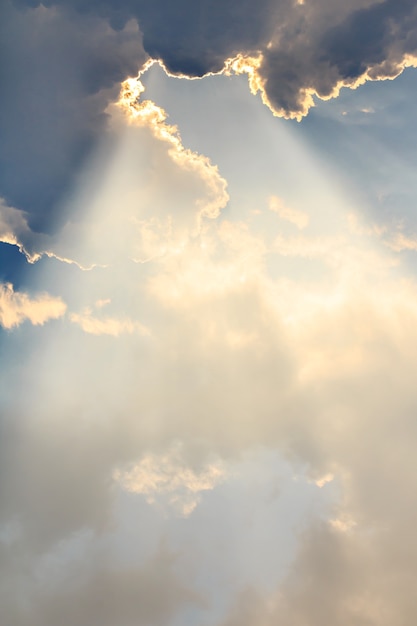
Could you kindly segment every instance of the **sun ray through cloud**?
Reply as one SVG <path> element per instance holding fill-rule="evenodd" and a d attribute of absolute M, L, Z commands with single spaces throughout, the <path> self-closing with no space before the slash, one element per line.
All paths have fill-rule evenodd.
<path fill-rule="evenodd" d="M 336 2 L 279 0 L 211 2 L 96 2 L 7 0 L 1 11 L 7 26 L 0 35 L 7 60 L 1 65 L 2 111 L 0 119 L 0 516 L 0 622 L 20 626 L 208 625 L 381 626 L 413 626 L 417 612 L 414 589 L 417 562 L 414 454 L 416 434 L 414 369 L 417 339 L 415 182 L 412 173 L 416 155 L 413 119 L 417 11 L 410 0 Z"/>

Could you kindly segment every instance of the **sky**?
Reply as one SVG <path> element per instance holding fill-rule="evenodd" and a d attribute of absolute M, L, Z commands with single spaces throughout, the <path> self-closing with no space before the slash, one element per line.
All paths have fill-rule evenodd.
<path fill-rule="evenodd" d="M 415 626 L 417 618 L 416 386 L 414 370 L 417 351 L 417 178 L 417 129 L 415 122 L 417 47 L 417 5 L 411 0 L 75 0 L 3 0 L 0 15 L 0 623 L 17 626 Z"/>

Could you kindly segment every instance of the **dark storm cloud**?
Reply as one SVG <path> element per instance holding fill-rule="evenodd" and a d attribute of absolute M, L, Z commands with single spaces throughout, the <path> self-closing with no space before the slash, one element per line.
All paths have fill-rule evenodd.
<path fill-rule="evenodd" d="M 107 19 L 112 27 L 116 29 L 123 28 L 129 19 L 133 18 L 137 20 L 143 33 L 145 49 L 150 56 L 161 59 L 170 71 L 191 76 L 201 76 L 211 71 L 221 71 L 225 59 L 243 50 L 255 50 L 264 42 L 268 41 L 274 27 L 275 16 L 285 10 L 289 10 L 291 6 L 290 0 L 282 0 L 278 3 L 274 0 L 178 0 L 174 2 L 167 0 L 122 0 L 118 2 L 111 0 L 94 0 L 88 3 L 78 0 L 48 0 L 43 5 L 65 7 L 87 15 L 98 15 Z"/>
<path fill-rule="evenodd" d="M 82 16 L 59 9 L 40 6 L 35 9 L 16 10 L 8 3 L 1 9 L 0 58 L 0 86 L 1 98 L 0 121 L 0 194 L 11 204 L 29 213 L 32 229 L 47 230 L 53 228 L 57 215 L 53 211 L 59 201 L 70 188 L 77 170 L 84 161 L 98 135 L 106 125 L 104 111 L 109 101 L 117 97 L 119 83 L 129 74 L 134 75 L 145 58 L 137 25 L 128 23 L 122 30 L 114 31 L 104 19 L 92 16 Z"/>
<path fill-rule="evenodd" d="M 276 11 L 277 3 L 272 0 L 244 0 L 240 2 L 233 0 L 223 0 L 192 2 L 181 0 L 177 2 L 160 1 L 153 3 L 138 3 L 135 13 L 143 30 L 145 48 L 152 57 L 161 58 L 169 71 L 190 76 L 200 76 L 208 72 L 220 71 L 226 59 L 243 50 L 256 50 L 261 42 L 267 41 L 273 30 L 273 20 L 264 19 L 272 16 Z M 285 1 L 279 4 L 288 6 L 289 2 Z"/>
<path fill-rule="evenodd" d="M 330 16 L 326 16 L 319 3 L 307 3 L 298 8 L 298 18 L 290 20 L 278 30 L 276 39 L 266 51 L 259 72 L 263 80 L 266 97 L 272 109 L 279 114 L 288 117 L 299 117 L 306 114 L 313 103 L 312 94 L 325 99 L 336 95 L 341 86 L 355 86 L 366 80 L 376 80 L 396 77 L 407 64 L 411 64 L 417 50 L 417 11 L 414 3 L 407 0 L 396 2 L 388 1 L 361 7 L 342 15 L 337 10 Z"/>
<path fill-rule="evenodd" d="M 239 54 L 262 55 L 258 74 L 265 101 L 276 115 L 301 118 L 313 104 L 313 96 L 326 97 L 336 94 L 341 85 L 351 86 L 365 79 L 379 79 L 396 76 L 417 51 L 417 9 L 411 0 L 372 2 L 361 0 L 328 4 L 322 0 L 310 0 L 302 4 L 288 0 L 198 0 L 116 1 L 47 0 L 42 4 L 34 0 L 8 0 L 1 10 L 1 40 L 0 89 L 2 94 L 0 120 L 0 194 L 9 205 L 29 212 L 31 229 L 51 231 L 66 219 L 57 207 L 70 190 L 76 175 L 106 125 L 105 109 L 110 101 L 116 99 L 120 82 L 140 69 L 148 55 L 162 60 L 169 72 L 190 77 L 221 71 L 226 60 Z"/>
<path fill-rule="evenodd" d="M 330 6 L 322 0 L 311 0 L 304 2 L 263 0 L 259 2 L 248 0 L 239 3 L 235 0 L 190 2 L 186 0 L 175 2 L 160 0 L 156 2 L 124 2 L 124 19 L 133 15 L 139 22 L 144 38 L 144 46 L 149 56 L 162 59 L 168 71 L 192 77 L 220 71 L 226 59 L 239 54 L 263 54 L 259 72 L 265 93 L 265 99 L 275 113 L 289 117 L 298 117 L 305 114 L 313 103 L 309 94 L 325 97 L 335 94 L 341 85 L 352 86 L 360 79 L 380 79 L 393 77 L 400 72 L 407 56 L 415 56 L 417 49 L 417 14 L 415 3 L 410 0 L 371 2 L 367 0 L 352 0 L 348 3 L 336 2 Z"/>
<path fill-rule="evenodd" d="M 414 1 L 406 0 L 389 0 L 365 9 L 357 10 L 342 23 L 325 33 L 321 43 L 322 54 L 321 59 L 331 59 L 333 65 L 337 67 L 342 79 L 355 79 L 364 73 L 368 68 L 381 63 L 389 58 L 389 52 L 396 50 L 398 62 L 401 54 L 415 54 L 417 42 L 417 8 Z"/>

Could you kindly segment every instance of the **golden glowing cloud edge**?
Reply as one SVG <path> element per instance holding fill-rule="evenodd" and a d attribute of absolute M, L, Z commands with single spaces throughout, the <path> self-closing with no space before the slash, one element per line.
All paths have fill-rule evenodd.
<path fill-rule="evenodd" d="M 169 72 L 161 59 L 149 59 L 139 72 L 137 78 L 130 78 L 122 83 L 122 93 L 120 105 L 125 106 L 131 106 L 134 101 L 138 101 L 144 90 L 140 77 L 155 64 L 159 65 L 169 77 L 190 80 L 201 80 L 208 76 L 223 75 L 228 76 L 246 74 L 248 79 L 249 89 L 253 95 L 260 93 L 262 101 L 270 110 L 274 116 L 301 121 L 315 105 L 314 97 L 325 101 L 337 98 L 342 88 L 356 89 L 367 82 L 386 80 L 394 80 L 408 67 L 417 68 L 417 56 L 405 53 L 401 59 L 387 59 L 380 63 L 367 68 L 365 72 L 356 78 L 346 78 L 336 80 L 335 84 L 327 94 L 320 93 L 315 87 L 305 87 L 300 89 L 298 96 L 298 110 L 293 111 L 282 108 L 277 108 L 268 95 L 266 89 L 266 78 L 260 75 L 265 58 L 261 50 L 246 53 L 240 53 L 225 60 L 223 67 L 217 72 L 209 72 L 200 77 L 191 77 L 181 73 L 176 74 Z M 155 111 L 151 105 L 146 105 L 145 109 L 149 106 L 148 115 L 157 117 L 161 114 Z M 269 42 L 268 49 L 273 48 L 273 42 Z M 134 113 L 132 115 L 141 115 L 144 113 Z M 297 4 L 303 5 L 304 1 Z"/>

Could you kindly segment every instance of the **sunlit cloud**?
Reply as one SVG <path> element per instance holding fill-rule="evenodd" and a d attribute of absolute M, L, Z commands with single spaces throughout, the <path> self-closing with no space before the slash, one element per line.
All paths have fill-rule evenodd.
<path fill-rule="evenodd" d="M 0 292 L 0 323 L 3 328 L 1 395 L 0 547 L 5 557 L 0 605 L 4 624 L 53 626 L 62 619 L 70 624 L 152 623 L 162 626 L 202 623 L 214 626 L 253 626 L 277 624 L 390 626 L 399 621 L 415 623 L 416 517 L 412 503 L 415 490 L 417 304 L 415 275 L 406 263 L 417 248 L 412 228 L 389 214 L 372 218 L 354 175 L 345 174 L 336 153 L 341 112 L 332 115 L 334 138 L 327 129 L 328 161 L 307 143 L 307 129 L 317 129 L 314 115 L 299 126 L 275 117 L 301 120 L 318 101 L 338 97 L 340 89 L 392 78 L 416 61 L 412 34 L 415 9 L 405 3 L 356 1 L 350 5 L 298 2 L 233 4 L 231 29 L 225 3 L 215 3 L 196 26 L 176 4 L 127 3 L 79 12 L 76 5 L 16 9 L 10 2 L 11 40 L 33 36 L 10 72 L 12 77 L 33 56 L 46 75 L 35 73 L 27 117 L 52 121 L 33 139 L 25 125 L 25 150 L 8 141 L 5 162 L 13 158 L 22 183 L 30 180 L 21 203 L 12 173 L 1 179 L 0 239 L 29 262 L 12 285 L 5 262 Z M 200 87 L 208 77 L 208 108 L 226 102 L 209 125 L 192 94 L 175 123 L 169 123 L 170 103 L 188 78 Z M 166 89 L 166 112 L 144 87 L 154 64 L 162 66 L 161 93 Z M 361 103 L 356 109 L 371 118 L 375 133 L 395 132 L 373 106 Z M 249 118 L 231 96 L 235 84 L 243 85 L 258 113 Z M 28 198 L 48 186 L 57 193 L 32 208 Z M 33 89 L 42 76 L 49 87 L 47 97 Z M 71 163 L 54 169 L 61 147 Z M 47 106 L 54 92 L 62 109 L 62 129 L 57 107 Z M 55 59 L 64 58 L 62 87 Z M 239 76 L 247 76 L 253 99 Z M 358 36 L 376 23 L 366 40 Z M 52 39 L 58 56 L 49 54 Z M 47 148 L 57 134 L 62 141 Z M 399 168 L 383 174 L 395 178 Z"/>
<path fill-rule="evenodd" d="M 180 136 L 177 128 L 165 122 L 167 115 L 165 111 L 150 100 L 140 101 L 144 88 L 139 79 L 153 64 L 149 62 L 139 74 L 136 79 L 129 79 L 122 84 L 121 94 L 116 106 L 120 107 L 127 115 L 128 120 L 140 126 L 150 127 L 155 138 L 165 143 L 167 147 L 169 155 L 178 166 L 186 171 L 199 176 L 206 185 L 206 195 L 197 201 L 196 207 L 201 215 L 212 218 L 218 217 L 220 209 L 224 208 L 228 201 L 229 197 L 226 191 L 227 182 L 219 176 L 217 167 L 212 165 L 207 157 L 194 153 L 182 145 Z"/>
<path fill-rule="evenodd" d="M 202 492 L 214 489 L 225 477 L 225 471 L 221 463 L 210 464 L 199 470 L 195 470 L 187 465 L 181 458 L 181 451 L 177 444 L 165 455 L 147 454 L 136 464 L 127 469 L 115 471 L 114 478 L 127 492 L 144 495 L 149 504 L 165 503 L 173 510 L 184 516 L 190 515 L 199 503 Z"/>
<path fill-rule="evenodd" d="M 149 330 L 141 324 L 130 319 L 120 319 L 109 317 L 100 318 L 94 315 L 91 309 L 86 308 L 82 313 L 70 313 L 70 319 L 72 323 L 79 325 L 84 332 L 95 335 L 110 335 L 116 337 L 123 333 L 131 334 L 137 332 L 143 335 L 149 335 Z"/>
<path fill-rule="evenodd" d="M 27 293 L 15 292 L 12 284 L 9 283 L 5 284 L 0 284 L 0 325 L 7 329 L 11 329 L 18 326 L 26 320 L 30 321 L 34 325 L 44 325 L 48 320 L 61 318 L 65 313 L 66 309 L 66 305 L 61 298 L 54 297 L 48 294 L 39 294 L 34 297 L 30 297 Z"/>
<path fill-rule="evenodd" d="M 2 204 L 0 230 L 2 241 L 16 245 L 24 252 L 30 262 L 34 262 L 45 256 L 78 265 L 83 270 L 114 263 L 121 256 L 141 263 L 180 250 L 189 237 L 198 237 L 204 219 L 215 219 L 228 202 L 227 183 L 207 158 L 184 148 L 176 128 L 165 123 L 166 113 L 152 102 L 139 100 L 143 87 L 138 79 L 130 79 L 123 83 L 119 100 L 108 109 L 113 121 L 117 156 L 109 155 L 105 148 L 94 157 L 74 197 L 68 201 L 67 212 L 71 208 L 71 217 L 58 232 L 51 235 L 32 231 L 23 212 Z M 140 157 L 141 142 L 153 153 L 150 180 L 142 171 L 140 180 L 135 176 L 134 159 Z M 174 195 L 168 197 L 164 189 L 165 181 L 176 179 L 177 194 L 180 199 L 171 204 Z M 78 204 L 89 206 L 88 218 L 84 220 L 73 216 Z M 98 168 L 108 168 L 107 181 L 102 186 Z M 115 212 L 115 206 L 121 207 Z M 95 187 L 90 183 L 95 180 Z"/>

